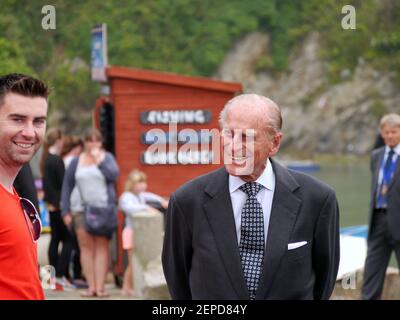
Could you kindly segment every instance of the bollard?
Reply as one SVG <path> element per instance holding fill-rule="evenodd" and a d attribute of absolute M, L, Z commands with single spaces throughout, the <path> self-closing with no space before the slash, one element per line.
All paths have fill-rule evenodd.
<path fill-rule="evenodd" d="M 163 214 L 144 211 L 136 213 L 133 217 L 128 218 L 133 219 L 134 233 L 133 269 L 134 290 L 138 298 L 143 299 L 170 299 L 162 269 L 161 259 L 161 255 L 164 231 L 163 220 Z"/>

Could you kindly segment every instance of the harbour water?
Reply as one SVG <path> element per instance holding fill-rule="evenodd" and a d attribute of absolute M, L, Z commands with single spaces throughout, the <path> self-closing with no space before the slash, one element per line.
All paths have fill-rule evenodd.
<path fill-rule="evenodd" d="M 311 174 L 325 182 L 335 189 L 339 204 L 340 212 L 340 227 L 359 225 L 364 225 L 368 223 L 368 215 L 370 196 L 370 177 L 369 164 L 365 161 L 357 164 L 337 165 L 321 165 L 321 170 Z"/>
<path fill-rule="evenodd" d="M 368 215 L 370 196 L 370 190 L 371 178 L 369 166 L 369 161 L 362 160 L 356 163 L 346 164 L 320 164 L 320 171 L 309 173 L 327 183 L 329 185 L 335 189 L 339 204 L 340 212 L 340 226 L 345 227 L 361 225 L 368 225 Z M 394 254 L 393 253 L 389 265 L 392 267 L 398 267 Z"/>

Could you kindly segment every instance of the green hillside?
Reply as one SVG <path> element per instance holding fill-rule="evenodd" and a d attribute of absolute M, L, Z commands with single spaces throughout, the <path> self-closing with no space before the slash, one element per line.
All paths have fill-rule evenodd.
<path fill-rule="evenodd" d="M 88 122 L 78 114 L 79 119 L 74 118 L 73 110 L 90 110 L 100 87 L 90 81 L 90 30 L 93 25 L 104 22 L 108 25 L 109 64 L 169 71 L 190 75 L 211 76 L 235 41 L 245 34 L 257 30 L 271 34 L 271 52 L 259 62 L 259 67 L 276 73 L 285 70 L 289 54 L 294 46 L 313 30 L 322 33 L 323 45 L 321 56 L 329 62 L 333 82 L 337 80 L 341 70 L 354 68 L 360 57 L 379 69 L 393 71 L 398 74 L 400 63 L 400 0 L 355 0 L 351 1 L 319 0 L 250 0 L 139 0 L 97 1 L 57 0 L 52 2 L 56 9 L 56 30 L 43 30 L 41 26 L 42 15 L 41 8 L 49 1 L 0 0 L 0 74 L 11 72 L 26 72 L 36 74 L 49 82 L 54 91 L 51 100 L 51 112 L 64 126 L 71 127 L 76 123 L 78 128 Z M 351 4 L 357 9 L 357 30 L 342 30 L 342 5 Z"/>

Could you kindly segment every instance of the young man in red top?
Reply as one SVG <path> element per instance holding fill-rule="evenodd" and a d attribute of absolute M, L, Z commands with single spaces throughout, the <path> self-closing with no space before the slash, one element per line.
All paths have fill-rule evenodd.
<path fill-rule="evenodd" d="M 10 74 L 0 78 L 0 212 L 0 299 L 23 299 L 42 300 L 44 296 L 39 277 L 39 271 L 37 259 L 37 247 L 36 242 L 40 234 L 40 224 L 33 208 L 27 200 L 21 200 L 13 188 L 13 183 L 19 171 L 25 163 L 29 162 L 42 143 L 46 126 L 48 88 L 43 82 L 32 77 L 20 74 Z"/>

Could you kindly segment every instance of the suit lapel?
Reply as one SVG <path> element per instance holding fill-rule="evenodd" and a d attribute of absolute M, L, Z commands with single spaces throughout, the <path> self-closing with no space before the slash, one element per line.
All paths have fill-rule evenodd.
<path fill-rule="evenodd" d="M 377 153 L 375 158 L 374 161 L 374 168 L 372 185 L 373 187 L 373 191 L 372 193 L 373 197 L 376 197 L 379 179 L 379 174 L 381 167 L 381 166 L 385 151 L 385 147 L 382 147 L 382 150 Z"/>
<path fill-rule="evenodd" d="M 398 177 L 400 174 L 400 160 L 399 158 L 400 156 L 398 156 L 395 169 L 393 176 L 393 177 L 390 182 L 389 187 L 389 189 L 393 186 L 394 182 Z"/>
<path fill-rule="evenodd" d="M 293 191 L 300 187 L 291 174 L 285 169 L 271 159 L 275 175 L 275 188 L 268 231 L 268 235 L 264 257 L 262 274 L 260 280 L 258 289 L 256 299 L 264 299 L 270 289 L 281 260 L 287 249 L 292 229 L 302 201 L 292 193 Z"/>
<path fill-rule="evenodd" d="M 210 200 L 204 204 L 204 209 L 212 230 L 216 240 L 217 247 L 228 275 L 239 299 L 244 300 L 249 299 L 247 288 L 242 270 L 240 255 L 237 239 L 233 210 L 228 185 L 228 174 L 223 167 L 217 173 L 216 177 L 209 184 L 204 191 L 210 196 Z"/>

